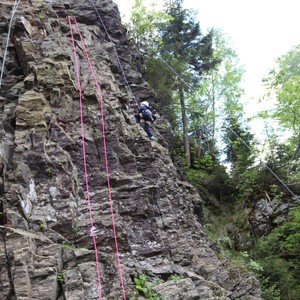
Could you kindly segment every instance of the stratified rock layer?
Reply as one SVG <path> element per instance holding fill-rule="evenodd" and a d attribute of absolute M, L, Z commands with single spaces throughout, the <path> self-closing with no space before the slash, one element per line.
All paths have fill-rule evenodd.
<path fill-rule="evenodd" d="M 155 292 L 167 299 L 261 299 L 257 281 L 247 272 L 219 259 L 210 247 L 202 227 L 202 201 L 193 187 L 187 183 L 180 181 L 169 155 L 168 142 L 168 124 L 160 119 L 160 126 L 155 129 L 156 141 L 150 142 L 142 129 L 136 127 L 133 116 L 138 101 L 145 100 L 155 103 L 154 94 L 140 74 L 142 59 L 127 42 L 125 29 L 121 24 L 117 6 L 110 0 L 93 1 L 111 38 L 106 33 L 91 3 L 87 1 L 51 1 L 25 0 L 20 3 L 13 25 L 0 93 L 0 133 L 1 137 L 0 152 L 0 299 L 34 299 L 38 300 L 55 299 L 99 299 L 98 279 L 92 235 L 94 234 L 97 247 L 103 299 L 122 299 L 122 294 L 111 215 L 111 208 L 108 194 L 99 99 L 77 30 L 73 24 L 83 92 L 83 113 L 87 171 L 88 169 L 89 196 L 87 192 L 83 158 L 78 86 L 76 82 L 75 65 L 68 16 L 76 18 L 80 28 L 103 94 L 107 149 L 112 198 L 118 245 L 127 299 L 141 298 L 133 284 L 133 278 L 145 273 L 150 278 L 159 278 L 164 282 L 155 287 Z M 1 16 L 0 20 L 1 38 L 0 58 L 3 62 L 5 44 L 14 1 L 0 0 Z M 170 274 L 180 274 L 179 281 L 167 280 Z M 93 223 L 92 228 L 88 201 L 89 197 Z M 126 87 L 125 74 L 130 87 Z"/>

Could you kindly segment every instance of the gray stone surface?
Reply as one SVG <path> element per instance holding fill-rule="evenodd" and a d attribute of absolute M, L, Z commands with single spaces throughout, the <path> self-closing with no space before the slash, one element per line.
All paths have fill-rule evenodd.
<path fill-rule="evenodd" d="M 114 44 L 108 39 L 104 30 L 90 2 L 85 1 L 35 0 L 23 0 L 20 4 L 13 27 L 0 96 L 0 173 L 0 299 L 36 300 L 57 299 L 99 299 L 95 254 L 91 230 L 95 233 L 100 270 L 103 299 L 122 299 L 109 200 L 107 190 L 99 98 L 74 25 L 83 92 L 83 112 L 90 200 L 93 213 L 93 228 L 91 228 L 83 163 L 78 88 L 76 82 L 73 52 L 67 16 L 76 16 L 83 35 L 103 93 L 106 135 L 108 152 L 109 172 L 119 250 L 127 298 L 139 297 L 131 279 L 145 273 L 151 278 L 161 278 L 165 282 L 156 287 L 157 293 L 168 299 L 261 299 L 258 283 L 249 273 L 219 259 L 209 245 L 201 224 L 201 213 L 202 200 L 190 184 L 180 181 L 169 155 L 168 143 L 170 135 L 169 124 L 161 117 L 155 130 L 157 141 L 150 142 L 143 130 L 136 128 L 133 115 L 138 101 L 147 99 L 155 106 L 157 99 L 139 72 L 142 59 L 127 41 L 125 28 L 121 24 L 117 6 L 110 0 L 94 1 Z M 0 0 L 1 10 L 0 24 L 1 30 L 0 48 L 2 61 L 12 4 L 8 1 Z M 134 95 L 135 100 L 124 86 L 124 80 L 114 52 L 114 45 Z M 184 278 L 177 282 L 165 280 L 172 274 L 180 274 Z"/>

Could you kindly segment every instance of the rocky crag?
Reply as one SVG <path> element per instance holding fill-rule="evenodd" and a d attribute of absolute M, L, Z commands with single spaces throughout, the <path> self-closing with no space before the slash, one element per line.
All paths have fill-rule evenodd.
<path fill-rule="evenodd" d="M 104 23 L 101 23 L 91 2 L 76 0 L 22 0 L 16 12 L 9 41 L 0 94 L 0 171 L 0 299 L 31 299 L 42 300 L 66 299 L 70 300 L 99 299 L 99 292 L 93 240 L 94 235 L 97 247 L 103 299 L 123 299 L 119 273 L 108 193 L 98 94 L 75 26 L 73 26 L 77 48 L 83 93 L 83 111 L 89 190 L 87 195 L 83 158 L 80 115 L 80 104 L 68 16 L 76 17 L 102 89 L 103 96 L 110 181 L 120 259 L 127 299 L 146 299 L 134 288 L 133 279 L 145 273 L 151 281 L 154 277 L 162 281 L 155 288 L 155 293 L 166 299 L 245 299 L 261 299 L 258 283 L 250 274 L 226 261 L 219 259 L 212 249 L 202 227 L 202 200 L 191 185 L 179 180 L 176 169 L 171 161 L 168 148 L 169 126 L 161 117 L 155 132 L 158 140 L 150 142 L 143 131 L 135 126 L 133 114 L 136 103 L 146 99 L 153 103 L 158 101 L 140 73 L 142 59 L 128 42 L 125 29 L 121 24 L 118 8 L 111 0 L 92 1 Z M 6 41 L 14 1 L 0 0 L 0 60 L 2 66 Z M 91 227 L 88 199 L 93 213 L 93 228 Z M 167 279 L 172 274 L 180 275 L 177 281 Z M 128 89 L 123 74 L 129 85 Z"/>

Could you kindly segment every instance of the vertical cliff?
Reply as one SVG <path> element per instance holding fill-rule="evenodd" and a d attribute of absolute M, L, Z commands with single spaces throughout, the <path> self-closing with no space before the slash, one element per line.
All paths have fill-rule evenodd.
<path fill-rule="evenodd" d="M 142 129 L 136 127 L 133 116 L 137 102 L 148 100 L 152 104 L 156 101 L 154 93 L 143 79 L 139 71 L 143 60 L 127 42 L 125 29 L 121 24 L 117 6 L 111 0 L 94 0 L 98 16 L 91 2 L 79 0 L 22 0 L 16 12 L 9 41 L 0 94 L 0 232 L 0 299 L 66 299 L 70 300 L 99 299 L 99 285 L 93 238 L 96 243 L 103 299 L 123 299 L 120 276 L 121 267 L 127 299 L 141 298 L 133 284 L 133 278 L 143 274 L 163 280 L 155 289 L 158 294 L 166 299 L 261 299 L 257 281 L 246 271 L 218 258 L 210 246 L 202 227 L 202 207 L 201 198 L 190 184 L 180 181 L 169 155 L 167 136 L 168 124 L 163 122 L 155 129 L 157 141 L 149 141 Z M 82 133 L 79 96 L 68 16 L 76 17 L 103 94 L 107 150 L 111 188 L 120 262 L 119 267 L 116 250 L 108 192 L 98 93 L 76 27 L 73 23 L 75 42 L 77 49 L 83 94 L 83 113 L 87 170 L 89 176 L 85 175 L 82 146 Z M 0 0 L 0 33 L 0 60 L 2 66 L 14 1 Z M 181 274 L 179 281 L 167 280 L 170 274 Z M 89 184 L 89 190 L 87 195 L 86 178 Z M 91 224 L 90 208 L 92 212 L 93 228 Z"/>

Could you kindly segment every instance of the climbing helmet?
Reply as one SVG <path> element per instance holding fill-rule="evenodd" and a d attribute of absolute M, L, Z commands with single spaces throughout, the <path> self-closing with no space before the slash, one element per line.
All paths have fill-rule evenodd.
<path fill-rule="evenodd" d="M 147 101 L 143 101 L 142 103 L 141 101 L 141 105 L 143 105 L 149 107 L 149 103 Z"/>

